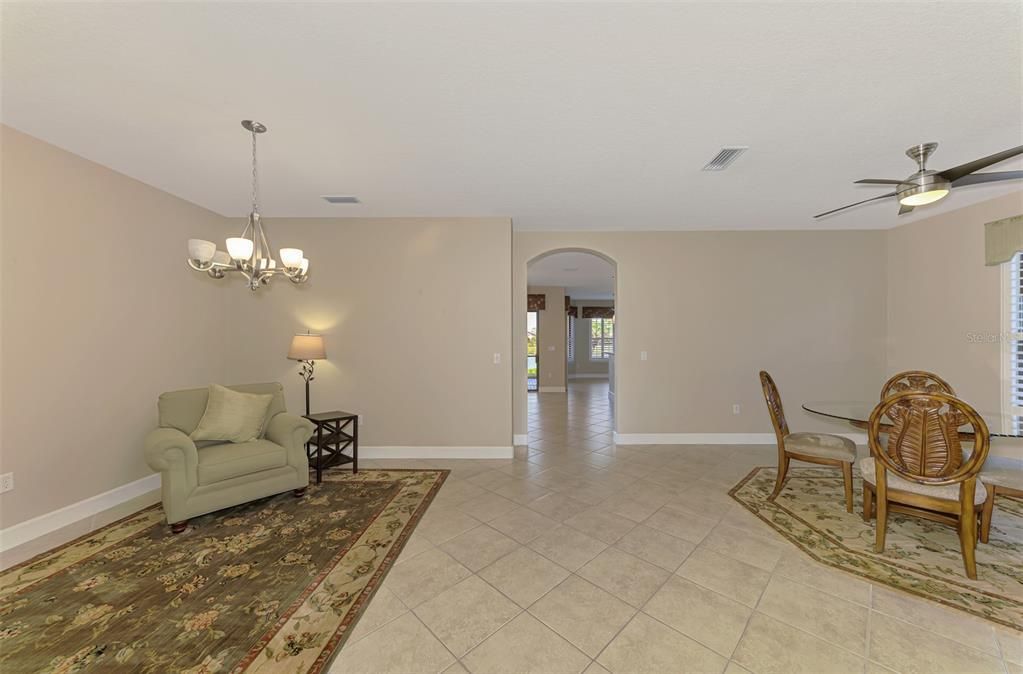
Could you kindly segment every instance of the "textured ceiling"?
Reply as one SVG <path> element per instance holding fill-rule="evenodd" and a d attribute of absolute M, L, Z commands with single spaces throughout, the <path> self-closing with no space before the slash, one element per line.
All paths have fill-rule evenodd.
<path fill-rule="evenodd" d="M 612 229 L 883 228 L 1023 188 L 1019 182 L 957 190 L 943 202 L 898 219 L 894 202 L 880 202 L 816 222 L 812 214 L 881 193 L 878 188 L 852 185 L 858 177 L 904 177 L 915 167 L 902 153 L 912 143 L 940 141 L 931 167 L 943 168 L 1023 143 L 1021 3 L 816 3 L 497 4 L 208 3 L 4 3 L 2 21 L 2 118 L 4 123 L 227 216 L 247 211 L 249 140 L 238 120 L 254 117 L 270 127 L 261 144 L 264 213 L 272 216 L 511 216 L 519 229 Z M 699 171 L 724 144 L 748 144 L 752 149 L 724 173 Z M 323 194 L 355 194 L 361 205 L 329 205 L 318 198 Z"/>

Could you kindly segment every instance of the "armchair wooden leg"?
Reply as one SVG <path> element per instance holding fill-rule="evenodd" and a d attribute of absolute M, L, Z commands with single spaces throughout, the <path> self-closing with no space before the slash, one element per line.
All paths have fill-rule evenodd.
<path fill-rule="evenodd" d="M 842 468 L 845 492 L 846 506 L 847 512 L 852 513 L 853 511 L 853 490 L 852 467 L 852 463 L 842 463 Z"/>
<path fill-rule="evenodd" d="M 869 484 L 864 480 L 862 485 L 863 499 L 863 520 L 869 522 L 873 516 L 873 509 L 874 493 Z"/>
<path fill-rule="evenodd" d="M 782 452 L 779 457 L 779 462 L 778 471 L 776 479 L 776 484 L 774 489 L 768 500 L 771 501 L 775 500 L 780 493 L 784 485 L 785 480 L 790 461 L 788 455 Z"/>
<path fill-rule="evenodd" d="M 959 532 L 966 576 L 971 579 L 977 579 L 975 552 L 977 531 L 976 510 L 971 498 L 969 499 L 962 499 L 959 523 Z M 969 485 L 970 489 L 964 490 L 966 494 L 972 497 L 974 480 L 967 480 L 963 484 Z"/>
<path fill-rule="evenodd" d="M 304 496 L 306 492 L 307 488 L 303 486 L 303 488 L 293 490 L 293 496 L 297 498 L 300 498 Z"/>
<path fill-rule="evenodd" d="M 179 534 L 186 530 L 188 523 L 188 519 L 183 521 L 174 523 L 171 526 L 171 530 L 173 534 Z"/>
<path fill-rule="evenodd" d="M 980 541 L 986 544 L 989 540 L 991 522 L 993 515 L 995 495 L 995 486 L 989 484 L 984 486 L 986 487 L 986 499 L 983 508 L 981 522 Z"/>
<path fill-rule="evenodd" d="M 888 514 L 887 492 L 884 480 L 879 480 L 876 487 L 877 513 L 875 547 L 875 552 L 880 553 L 884 552 L 886 539 L 886 530 Z"/>

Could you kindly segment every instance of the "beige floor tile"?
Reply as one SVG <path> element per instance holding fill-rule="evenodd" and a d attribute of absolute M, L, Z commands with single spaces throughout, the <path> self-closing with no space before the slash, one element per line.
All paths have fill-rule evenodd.
<path fill-rule="evenodd" d="M 513 483 L 507 484 L 495 490 L 497 494 L 515 502 L 521 505 L 525 505 L 538 498 L 552 492 L 550 490 L 529 480 L 523 479 Z"/>
<path fill-rule="evenodd" d="M 770 581 L 757 607 L 758 611 L 860 655 L 867 656 L 867 629 L 869 609 L 776 575 Z"/>
<path fill-rule="evenodd" d="M 454 662 L 451 666 L 444 670 L 443 674 L 470 674 L 466 668 L 459 662 Z"/>
<path fill-rule="evenodd" d="M 718 525 L 706 538 L 703 542 L 704 547 L 767 571 L 772 571 L 781 557 L 787 550 L 787 545 L 760 538 L 745 531 L 724 525 Z"/>
<path fill-rule="evenodd" d="M 507 474 L 495 469 L 487 469 L 466 479 L 466 481 L 489 490 L 493 485 L 506 483 L 511 478 Z"/>
<path fill-rule="evenodd" d="M 546 533 L 530 542 L 529 547 L 568 570 L 575 571 L 588 562 L 605 549 L 608 545 L 600 541 L 567 526 L 561 526 Z"/>
<path fill-rule="evenodd" d="M 589 665 L 586 670 L 584 670 L 583 674 L 611 674 L 608 670 L 595 661 Z"/>
<path fill-rule="evenodd" d="M 596 586 L 577 576 L 571 576 L 530 607 L 529 612 L 592 658 L 596 657 L 599 653 L 636 612 L 634 608 Z"/>
<path fill-rule="evenodd" d="M 717 521 L 692 513 L 668 507 L 663 507 L 656 512 L 643 522 L 644 525 L 695 543 L 699 543 L 717 526 Z"/>
<path fill-rule="evenodd" d="M 486 492 L 482 487 L 462 479 L 453 479 L 449 477 L 431 504 L 431 508 L 453 507 L 465 501 L 485 494 Z"/>
<path fill-rule="evenodd" d="M 482 495 L 459 504 L 458 509 L 463 512 L 483 522 L 488 522 L 500 516 L 515 510 L 520 506 L 514 502 L 490 491 Z"/>
<path fill-rule="evenodd" d="M 490 527 L 483 524 L 444 543 L 439 547 L 473 572 L 478 571 L 519 547 L 519 543 Z"/>
<path fill-rule="evenodd" d="M 388 587 L 380 587 L 376 592 L 355 625 L 348 639 L 348 644 L 352 644 L 367 635 L 391 621 L 407 612 L 408 609 Z"/>
<path fill-rule="evenodd" d="M 462 658 L 462 663 L 473 674 L 577 674 L 585 669 L 591 659 L 528 613 L 522 613 L 492 636 Z"/>
<path fill-rule="evenodd" d="M 752 674 L 750 671 L 744 668 L 733 661 L 730 661 L 725 669 L 724 674 Z"/>
<path fill-rule="evenodd" d="M 792 549 L 783 556 L 773 573 L 809 586 L 845 600 L 869 607 L 871 600 L 871 585 L 865 581 L 843 572 L 824 565 L 813 560 L 800 550 Z"/>
<path fill-rule="evenodd" d="M 479 525 L 480 521 L 461 511 L 452 507 L 438 508 L 430 507 L 416 529 L 416 533 L 422 536 L 435 545 L 438 545 L 459 535 Z"/>
<path fill-rule="evenodd" d="M 526 507 L 554 520 L 561 522 L 582 512 L 589 509 L 590 505 L 577 500 L 558 492 L 552 492 L 530 502 Z"/>
<path fill-rule="evenodd" d="M 666 626 L 643 613 L 639 613 L 612 641 L 596 660 L 613 674 L 639 674 L 696 672 L 701 674 L 722 672 L 726 666 L 727 660 L 691 639 Z"/>
<path fill-rule="evenodd" d="M 755 673 L 800 674 L 850 674 L 863 672 L 865 660 L 847 651 L 760 613 L 754 613 L 732 657 L 737 663 Z"/>
<path fill-rule="evenodd" d="M 657 592 L 643 608 L 644 612 L 727 658 L 731 655 L 743 632 L 753 609 L 674 575 Z"/>
<path fill-rule="evenodd" d="M 565 524 L 607 544 L 613 544 L 630 530 L 636 526 L 634 522 L 618 515 L 596 508 L 592 508 L 565 520 Z"/>
<path fill-rule="evenodd" d="M 683 563 L 675 573 L 680 576 L 751 607 L 756 606 L 765 587 L 770 579 L 770 574 L 760 569 L 703 547 L 698 547 Z"/>
<path fill-rule="evenodd" d="M 692 552 L 696 548 L 695 544 L 643 525 L 638 525 L 615 543 L 615 547 L 671 572 L 675 571 Z"/>
<path fill-rule="evenodd" d="M 530 549 L 521 547 L 478 573 L 481 577 L 525 609 L 561 582 L 569 575 L 568 571 Z"/>
<path fill-rule="evenodd" d="M 1023 674 L 1023 665 L 1022 665 L 1007 661 L 1003 661 L 1005 666 L 1007 674 Z"/>
<path fill-rule="evenodd" d="M 874 610 L 910 623 L 927 630 L 985 652 L 1000 657 L 1000 649 L 993 625 L 986 621 L 975 618 L 960 611 L 942 606 L 932 602 L 877 586 L 873 592 L 872 605 Z"/>
<path fill-rule="evenodd" d="M 411 608 L 415 607 L 472 574 L 467 568 L 439 548 L 434 548 L 420 554 L 403 564 L 396 564 L 387 575 L 386 584 L 404 604 Z"/>
<path fill-rule="evenodd" d="M 331 674 L 389 674 L 434 673 L 443 671 L 456 660 L 451 654 L 412 613 L 406 613 L 362 639 L 344 648 L 330 668 Z M 395 648 L 394 644 L 402 644 L 401 648 Z"/>
<path fill-rule="evenodd" d="M 521 506 L 518 510 L 512 511 L 490 521 L 489 525 L 522 544 L 526 544 L 546 532 L 559 526 L 558 522 Z"/>
<path fill-rule="evenodd" d="M 1006 662 L 1023 665 L 1023 633 L 998 626 L 999 627 L 995 627 L 996 637 L 999 643 L 1002 657 Z"/>
<path fill-rule="evenodd" d="M 430 630 L 456 657 L 460 657 L 488 637 L 521 612 L 521 608 L 477 576 L 471 576 L 417 607 L 414 612 Z"/>
<path fill-rule="evenodd" d="M 960 674 L 1005 673 L 1001 660 L 985 653 L 875 611 L 871 614 L 870 633 L 870 659 L 900 672 L 926 674 L 956 673 Z"/>
<path fill-rule="evenodd" d="M 577 574 L 635 607 L 641 607 L 664 582 L 670 574 L 662 569 L 631 555 L 614 548 L 608 548 L 578 570 Z"/>

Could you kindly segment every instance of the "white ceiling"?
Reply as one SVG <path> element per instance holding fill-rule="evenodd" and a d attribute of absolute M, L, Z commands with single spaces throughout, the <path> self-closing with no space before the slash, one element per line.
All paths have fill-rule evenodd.
<path fill-rule="evenodd" d="M 940 141 L 931 167 L 941 169 L 1023 143 L 1023 29 L 1020 3 L 848 3 L 814 2 L 608 4 L 588 3 L 3 3 L 2 119 L 4 123 L 228 216 L 247 212 L 249 141 L 238 120 L 252 117 L 270 126 L 261 146 L 264 214 L 271 216 L 511 216 L 519 229 L 610 229 L 883 228 L 1023 188 L 1019 182 L 963 188 L 938 204 L 897 219 L 895 202 L 880 202 L 816 222 L 812 214 L 883 192 L 851 183 L 861 177 L 902 178 L 915 168 L 902 152 L 913 143 Z M 725 144 L 746 144 L 753 148 L 725 173 L 701 173 L 700 168 Z M 318 199 L 323 194 L 357 194 L 362 205 L 330 205 Z"/>
<path fill-rule="evenodd" d="M 529 286 L 557 286 L 564 287 L 568 295 L 574 299 L 606 300 L 614 298 L 614 267 L 604 259 L 590 253 L 564 252 L 546 256 L 529 264 L 527 270 L 527 281 Z"/>

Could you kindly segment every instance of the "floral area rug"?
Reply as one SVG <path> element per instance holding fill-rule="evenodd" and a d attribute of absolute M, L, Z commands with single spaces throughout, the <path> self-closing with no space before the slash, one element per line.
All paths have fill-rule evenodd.
<path fill-rule="evenodd" d="M 874 554 L 875 521 L 865 522 L 862 518 L 862 495 L 859 476 L 855 476 L 857 500 L 852 514 L 846 512 L 842 476 L 837 469 L 791 468 L 785 488 L 774 503 L 767 500 L 774 487 L 776 468 L 755 469 L 729 492 L 733 498 L 817 561 L 1019 630 L 1023 630 L 1023 501 L 998 496 L 989 544 L 979 543 L 976 552 L 978 580 L 970 580 L 965 575 L 957 532 L 950 526 L 890 512 L 885 553 Z"/>
<path fill-rule="evenodd" d="M 173 536 L 156 505 L 0 574 L 0 672 L 138 672 L 143 673 L 282 672 L 324 672 L 448 474 L 442 470 L 369 470 L 358 473 L 325 476 L 322 485 L 311 484 L 304 498 L 283 494 L 194 519 L 185 532 Z"/>

